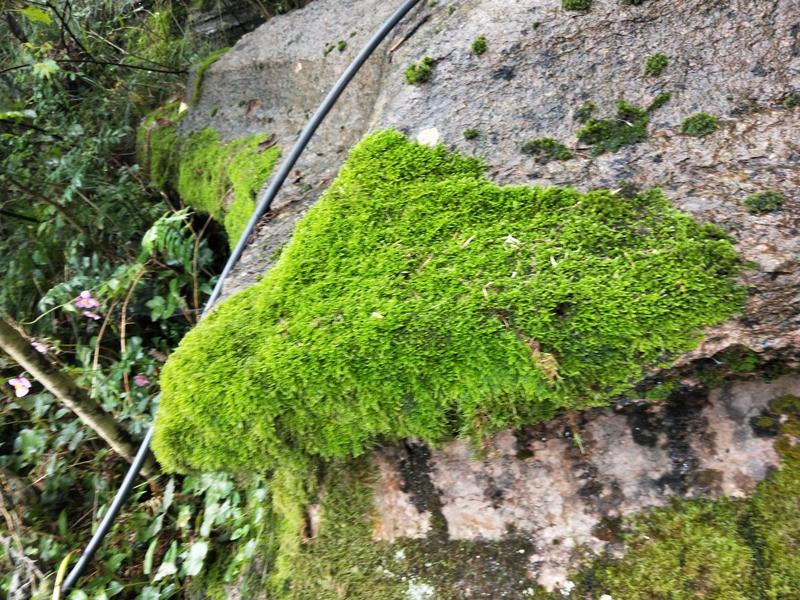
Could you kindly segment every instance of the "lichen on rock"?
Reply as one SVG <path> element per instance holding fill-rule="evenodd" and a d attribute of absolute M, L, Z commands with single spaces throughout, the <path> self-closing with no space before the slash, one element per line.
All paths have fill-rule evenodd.
<path fill-rule="evenodd" d="M 729 239 L 716 227 L 699 224 L 672 208 L 657 189 L 629 197 L 602 190 L 584 194 L 563 188 L 500 187 L 486 180 L 478 160 L 408 142 L 402 134 L 386 130 L 370 136 L 357 146 L 324 198 L 309 211 L 276 265 L 258 284 L 226 301 L 185 338 L 164 369 L 154 447 L 163 465 L 172 470 L 211 469 L 244 470 L 271 467 L 296 454 L 332 458 L 359 455 L 380 441 L 413 437 L 434 443 L 458 435 L 477 440 L 500 429 L 548 419 L 560 409 L 603 405 L 632 387 L 649 368 L 666 364 L 701 341 L 703 327 L 726 319 L 741 307 L 745 294 L 733 281 L 742 267 Z"/>

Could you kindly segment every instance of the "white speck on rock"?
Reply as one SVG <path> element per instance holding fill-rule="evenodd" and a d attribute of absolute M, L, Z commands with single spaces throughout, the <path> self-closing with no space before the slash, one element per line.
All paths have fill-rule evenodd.
<path fill-rule="evenodd" d="M 421 130 L 417 136 L 417 142 L 423 145 L 429 146 L 433 147 L 439 144 L 441 137 L 440 133 L 437 128 L 434 127 Z"/>
<path fill-rule="evenodd" d="M 571 581 L 567 580 L 560 586 L 559 591 L 561 595 L 565 597 L 569 596 L 575 587 L 575 583 Z"/>
<path fill-rule="evenodd" d="M 432 600 L 435 595 L 435 588 L 427 583 L 416 583 L 412 581 L 409 585 L 407 592 L 407 596 L 409 600 Z"/>

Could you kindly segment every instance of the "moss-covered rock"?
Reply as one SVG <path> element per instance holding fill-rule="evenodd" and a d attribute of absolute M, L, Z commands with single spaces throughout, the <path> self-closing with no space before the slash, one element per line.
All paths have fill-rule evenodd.
<path fill-rule="evenodd" d="M 629 198 L 601 190 L 586 194 L 559 188 L 498 187 L 485 179 L 478 161 L 408 142 L 401 134 L 389 131 L 372 135 L 355 148 L 335 183 L 301 222 L 275 267 L 255 286 L 227 300 L 187 336 L 164 368 L 154 447 L 163 465 L 170 470 L 211 469 L 264 469 L 298 453 L 330 458 L 358 455 L 379 441 L 413 437 L 434 442 L 459 434 L 474 438 L 504 428 L 549 418 L 559 409 L 600 405 L 629 389 L 649 367 L 666 364 L 702 339 L 701 327 L 723 321 L 740 307 L 744 296 L 733 280 L 741 267 L 731 244 L 718 228 L 699 224 L 670 207 L 657 189 Z"/>
<path fill-rule="evenodd" d="M 193 132 L 182 138 L 175 127 L 183 114 L 178 103 L 172 103 L 154 112 L 144 120 L 137 134 L 137 151 L 139 163 L 148 175 L 150 184 L 159 189 L 176 192 L 186 204 L 224 224 L 231 246 L 237 242 L 255 208 L 255 200 L 258 192 L 271 173 L 280 155 L 278 148 L 264 144 L 264 135 L 254 135 L 223 143 L 217 133 L 210 129 Z"/>

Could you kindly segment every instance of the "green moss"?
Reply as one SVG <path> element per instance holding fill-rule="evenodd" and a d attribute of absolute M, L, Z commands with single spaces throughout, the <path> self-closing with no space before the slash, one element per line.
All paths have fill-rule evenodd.
<path fill-rule="evenodd" d="M 786 200 L 785 196 L 778 192 L 772 190 L 753 194 L 747 197 L 744 202 L 746 209 L 752 214 L 762 214 L 779 211 Z"/>
<path fill-rule="evenodd" d="M 670 379 L 659 383 L 648 389 L 644 394 L 644 398 L 651 401 L 657 402 L 666 400 L 675 392 L 679 389 L 680 385 L 678 381 L 673 379 Z"/>
<path fill-rule="evenodd" d="M 633 519 L 623 537 L 625 548 L 624 558 L 594 572 L 592 584 L 596 592 L 627 600 L 687 600 L 699 598 L 723 598 L 727 600 L 750 600 L 757 589 L 753 551 L 739 531 L 740 506 L 728 499 L 715 502 L 693 502 L 677 503 L 670 509 L 654 511 Z"/>
<path fill-rule="evenodd" d="M 337 44 L 337 48 L 339 52 L 343 52 L 346 50 L 347 46 L 347 42 L 343 40 L 340 40 Z"/>
<path fill-rule="evenodd" d="M 217 133 L 209 129 L 191 133 L 184 140 L 178 135 L 175 126 L 181 115 L 173 105 L 168 105 L 147 117 L 137 133 L 137 152 L 140 163 L 149 176 L 151 185 L 162 190 L 178 192 L 184 203 L 224 223 L 231 246 L 236 243 L 254 210 L 256 195 L 276 164 L 280 153 L 277 147 L 262 148 L 263 136 L 258 135 L 246 137 L 223 144 Z"/>
<path fill-rule="evenodd" d="M 786 108 L 791 109 L 800 107 L 800 90 L 794 91 L 787 94 L 783 101 L 783 106 Z"/>
<path fill-rule="evenodd" d="M 292 241 L 260 283 L 223 303 L 187 336 L 165 366 L 154 448 L 166 469 L 264 469 L 298 453 L 330 458 L 358 455 L 379 441 L 413 437 L 434 442 L 457 434 L 476 438 L 499 429 L 550 418 L 556 410 L 605 404 L 640 379 L 645 369 L 691 349 L 702 338 L 702 327 L 722 321 L 738 310 L 745 296 L 733 281 L 741 267 L 730 242 L 715 228 L 700 224 L 672 208 L 657 189 L 627 199 L 601 189 L 584 195 L 572 189 L 500 188 L 482 177 L 484 167 L 474 159 L 408 142 L 401 134 L 389 131 L 371 135 L 354 149 L 336 181 L 298 225 Z"/>
<path fill-rule="evenodd" d="M 592 0 L 561 0 L 561 5 L 564 10 L 575 11 L 587 11 L 591 8 Z"/>
<path fill-rule="evenodd" d="M 203 82 L 206 71 L 225 54 L 231 49 L 227 47 L 226 48 L 222 48 L 211 53 L 198 63 L 195 67 L 195 72 L 190 104 L 195 105 L 200 97 Z"/>
<path fill-rule="evenodd" d="M 473 54 L 479 56 L 483 54 L 487 51 L 488 47 L 487 41 L 485 36 L 481 36 L 475 39 L 471 45 L 470 50 Z"/>
<path fill-rule="evenodd" d="M 543 137 L 526 142 L 522 147 L 522 152 L 535 157 L 537 163 L 544 164 L 556 160 L 568 160 L 573 158 L 573 154 L 565 145 L 550 137 Z"/>
<path fill-rule="evenodd" d="M 703 137 L 712 133 L 718 129 L 719 122 L 717 117 L 706 113 L 698 113 L 684 119 L 681 124 L 681 133 L 694 137 Z"/>
<path fill-rule="evenodd" d="M 166 104 L 147 115 L 137 130 L 137 161 L 148 177 L 150 185 L 159 189 L 163 189 L 168 186 L 169 182 L 174 181 L 177 175 L 175 158 L 179 152 L 180 140 L 176 131 L 175 127 L 186 113 L 181 110 L 180 102 L 175 101 Z"/>
<path fill-rule="evenodd" d="M 590 101 L 586 101 L 577 109 L 574 116 L 575 120 L 581 123 L 584 123 L 589 120 L 596 109 L 596 105 Z"/>
<path fill-rule="evenodd" d="M 716 355 L 715 358 L 722 368 L 733 374 L 748 374 L 753 373 L 760 367 L 761 361 L 759 354 L 748 348 L 743 346 L 735 346 Z"/>
<path fill-rule="evenodd" d="M 619 100 L 617 107 L 617 113 L 614 118 L 604 119 L 590 118 L 578 132 L 579 141 L 592 145 L 593 154 L 598 155 L 607 152 L 615 152 L 627 145 L 639 143 L 647 139 L 647 128 L 649 121 L 648 111 L 629 104 L 623 100 Z"/>
<path fill-rule="evenodd" d="M 776 414 L 793 414 L 800 415 L 800 397 L 792 395 L 784 395 L 770 401 L 770 410 Z"/>
<path fill-rule="evenodd" d="M 405 77 L 408 84 L 417 85 L 429 81 L 433 73 L 433 68 L 434 62 L 432 58 L 428 57 L 424 57 L 419 63 L 410 65 L 405 72 Z"/>
<path fill-rule="evenodd" d="M 668 92 L 664 92 L 657 95 L 648 107 L 647 110 L 648 112 L 652 112 L 662 107 L 671 100 L 672 94 Z"/>
<path fill-rule="evenodd" d="M 663 53 L 655 53 L 647 58 L 645 62 L 644 69 L 645 75 L 652 77 L 656 77 L 662 74 L 669 64 L 669 59 L 667 55 Z"/>
<path fill-rule="evenodd" d="M 476 128 L 471 128 L 464 130 L 463 135 L 465 140 L 474 140 L 480 136 L 480 130 Z"/>

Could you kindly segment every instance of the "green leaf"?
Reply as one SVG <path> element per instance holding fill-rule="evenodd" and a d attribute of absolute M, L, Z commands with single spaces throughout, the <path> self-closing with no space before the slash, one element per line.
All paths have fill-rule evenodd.
<path fill-rule="evenodd" d="M 195 542 L 189 549 L 188 556 L 184 564 L 184 568 L 187 576 L 196 576 L 202 569 L 205 558 L 208 552 L 208 542 Z"/>
<path fill-rule="evenodd" d="M 64 538 L 66 538 L 68 534 L 68 530 L 67 515 L 65 510 L 62 510 L 59 515 L 57 524 L 58 526 L 59 535 Z"/>
<path fill-rule="evenodd" d="M 152 570 L 154 554 L 158 544 L 158 539 L 157 537 L 152 540 L 146 552 L 143 565 L 143 573 L 149 576 Z"/>
<path fill-rule="evenodd" d="M 33 70 L 34 75 L 40 78 L 48 79 L 55 73 L 61 69 L 53 59 L 46 59 L 43 61 L 34 63 Z"/>
<path fill-rule="evenodd" d="M 22 14 L 30 21 L 34 23 L 42 23 L 46 25 L 52 24 L 52 19 L 46 11 L 40 8 L 32 6 L 28 6 L 18 11 Z"/>
<path fill-rule="evenodd" d="M 168 482 L 165 488 L 163 497 L 162 506 L 162 511 L 166 512 L 171 505 L 174 498 L 174 494 L 175 482 L 173 477 Z"/>

